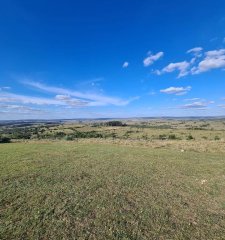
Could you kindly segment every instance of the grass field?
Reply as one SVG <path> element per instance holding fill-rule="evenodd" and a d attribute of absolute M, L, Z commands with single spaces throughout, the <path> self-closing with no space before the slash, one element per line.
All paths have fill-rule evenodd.
<path fill-rule="evenodd" d="M 1 178 L 0 197 L 0 239 L 120 239 L 221 239 L 225 239 L 225 163 L 224 142 L 219 141 L 207 142 L 186 142 L 179 140 L 163 143 L 135 144 L 129 145 L 124 141 L 111 143 L 85 140 L 86 141 L 34 141 L 5 144 L 0 144 L 0 174 Z M 214 143 L 213 151 L 207 151 Z"/>

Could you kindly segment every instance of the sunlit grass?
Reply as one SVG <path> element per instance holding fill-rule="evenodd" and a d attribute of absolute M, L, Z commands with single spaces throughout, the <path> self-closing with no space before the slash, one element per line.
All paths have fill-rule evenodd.
<path fill-rule="evenodd" d="M 42 142 L 6 144 L 0 146 L 1 182 L 1 215 L 0 239 L 7 239 L 223 239 L 225 235 L 225 200 L 224 196 L 225 182 L 225 157 L 223 152 L 212 153 L 188 150 L 182 151 L 178 148 L 160 148 L 136 146 L 127 146 L 123 144 L 113 144 L 59 141 L 61 142 Z"/>

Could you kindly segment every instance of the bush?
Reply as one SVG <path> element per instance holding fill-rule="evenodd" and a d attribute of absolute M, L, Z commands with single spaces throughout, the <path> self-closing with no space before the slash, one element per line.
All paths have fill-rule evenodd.
<path fill-rule="evenodd" d="M 110 137 L 114 139 L 117 138 L 117 134 L 113 132 L 113 133 L 106 134 L 108 135 L 105 137 L 109 137 L 110 139 Z"/>
<path fill-rule="evenodd" d="M 11 141 L 11 139 L 7 137 L 0 137 L 0 143 L 10 143 Z"/>
<path fill-rule="evenodd" d="M 61 131 L 59 132 L 54 133 L 53 137 L 59 139 L 61 139 L 67 135 L 63 132 Z M 48 134 L 44 135 L 48 138 L 49 138 L 49 135 Z"/>
<path fill-rule="evenodd" d="M 75 139 L 80 138 L 102 138 L 104 137 L 102 133 L 99 133 L 95 131 L 83 132 L 75 131 L 73 134 L 66 136 L 73 139 L 71 140 Z M 69 138 L 68 140 L 70 140 Z"/>
<path fill-rule="evenodd" d="M 142 139 L 147 140 L 148 140 L 148 136 L 149 135 L 145 134 L 143 136 L 142 134 Z"/>
<path fill-rule="evenodd" d="M 70 135 L 66 135 L 68 136 L 64 136 L 66 137 L 64 138 L 66 141 L 70 141 L 74 140 L 74 137 Z"/>
<path fill-rule="evenodd" d="M 194 137 L 192 135 L 188 135 L 187 138 L 187 140 L 194 140 Z"/>
<path fill-rule="evenodd" d="M 108 121 L 110 122 L 106 122 L 105 125 L 108 126 L 126 126 L 128 125 L 124 124 L 120 121 Z"/>
<path fill-rule="evenodd" d="M 14 130 L 16 131 L 12 133 L 11 136 L 12 139 L 30 139 L 31 137 L 31 133 L 25 130 L 26 131 L 21 130 L 17 131 L 19 130 Z"/>
<path fill-rule="evenodd" d="M 126 131 L 124 135 L 123 134 L 123 138 L 127 139 L 128 138 L 130 137 L 130 131 Z"/>
<path fill-rule="evenodd" d="M 219 136 L 215 136 L 214 140 L 220 140 L 220 137 Z"/>
<path fill-rule="evenodd" d="M 176 140 L 177 138 L 175 134 L 170 134 L 168 138 L 168 139 L 172 140 Z"/>
<path fill-rule="evenodd" d="M 168 137 L 164 134 L 160 134 L 162 135 L 159 135 L 159 139 L 162 140 L 166 140 L 167 138 Z"/>

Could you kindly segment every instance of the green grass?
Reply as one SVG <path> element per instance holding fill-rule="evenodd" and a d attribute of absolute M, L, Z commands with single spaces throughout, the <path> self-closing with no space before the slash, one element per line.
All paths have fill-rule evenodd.
<path fill-rule="evenodd" d="M 0 239 L 110 239 L 199 239 L 225 239 L 225 154 L 221 152 L 198 152 L 189 150 L 183 152 L 175 148 L 156 148 L 136 146 L 124 146 L 115 144 L 85 143 L 61 141 L 57 142 L 37 142 L 4 144 L 0 145 L 0 174 L 1 178 L 0 197 Z"/>

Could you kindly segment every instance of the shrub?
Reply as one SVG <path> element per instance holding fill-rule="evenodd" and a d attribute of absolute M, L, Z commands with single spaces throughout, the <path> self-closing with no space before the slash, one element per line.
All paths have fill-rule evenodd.
<path fill-rule="evenodd" d="M 166 140 L 167 138 L 168 137 L 164 134 L 160 134 L 162 135 L 159 135 L 159 139 L 162 140 Z"/>
<path fill-rule="evenodd" d="M 147 134 L 143 134 L 142 137 L 142 139 L 147 140 L 148 140 L 148 135 Z"/>
<path fill-rule="evenodd" d="M 214 140 L 220 140 L 220 137 L 219 136 L 215 136 Z"/>
<path fill-rule="evenodd" d="M 117 134 L 113 132 L 113 133 L 108 134 L 107 137 L 112 137 L 114 140 L 117 136 Z"/>
<path fill-rule="evenodd" d="M 130 136 L 130 134 L 128 130 L 123 136 L 125 139 L 129 138 Z"/>
<path fill-rule="evenodd" d="M 187 138 L 187 140 L 194 140 L 194 137 L 192 135 L 188 135 Z"/>
<path fill-rule="evenodd" d="M 61 132 L 57 132 L 52 136 L 55 138 L 60 139 L 66 136 L 66 134 L 64 132 L 60 131 Z M 46 134 L 47 139 L 48 137 L 50 136 Z"/>
<path fill-rule="evenodd" d="M 16 131 L 12 133 L 11 136 L 12 139 L 30 139 L 31 137 L 31 133 L 29 131 L 25 130 L 21 130 L 23 129 L 19 130 L 14 130 Z"/>
<path fill-rule="evenodd" d="M 170 134 L 168 137 L 168 139 L 172 140 L 176 140 L 177 138 L 175 134 Z"/>
<path fill-rule="evenodd" d="M 75 139 L 74 138 L 72 135 L 67 135 L 67 137 L 66 135 L 64 139 L 67 141 L 71 141 Z"/>
<path fill-rule="evenodd" d="M 83 132 L 76 131 L 71 135 L 69 135 L 70 137 L 74 139 L 79 138 L 103 138 L 103 134 L 101 133 L 99 133 L 95 131 Z"/>
<path fill-rule="evenodd" d="M 0 143 L 10 143 L 11 141 L 11 139 L 7 137 L 0 137 Z"/>
<path fill-rule="evenodd" d="M 107 126 L 126 126 L 128 125 L 124 124 L 120 121 L 109 121 L 104 124 Z"/>

